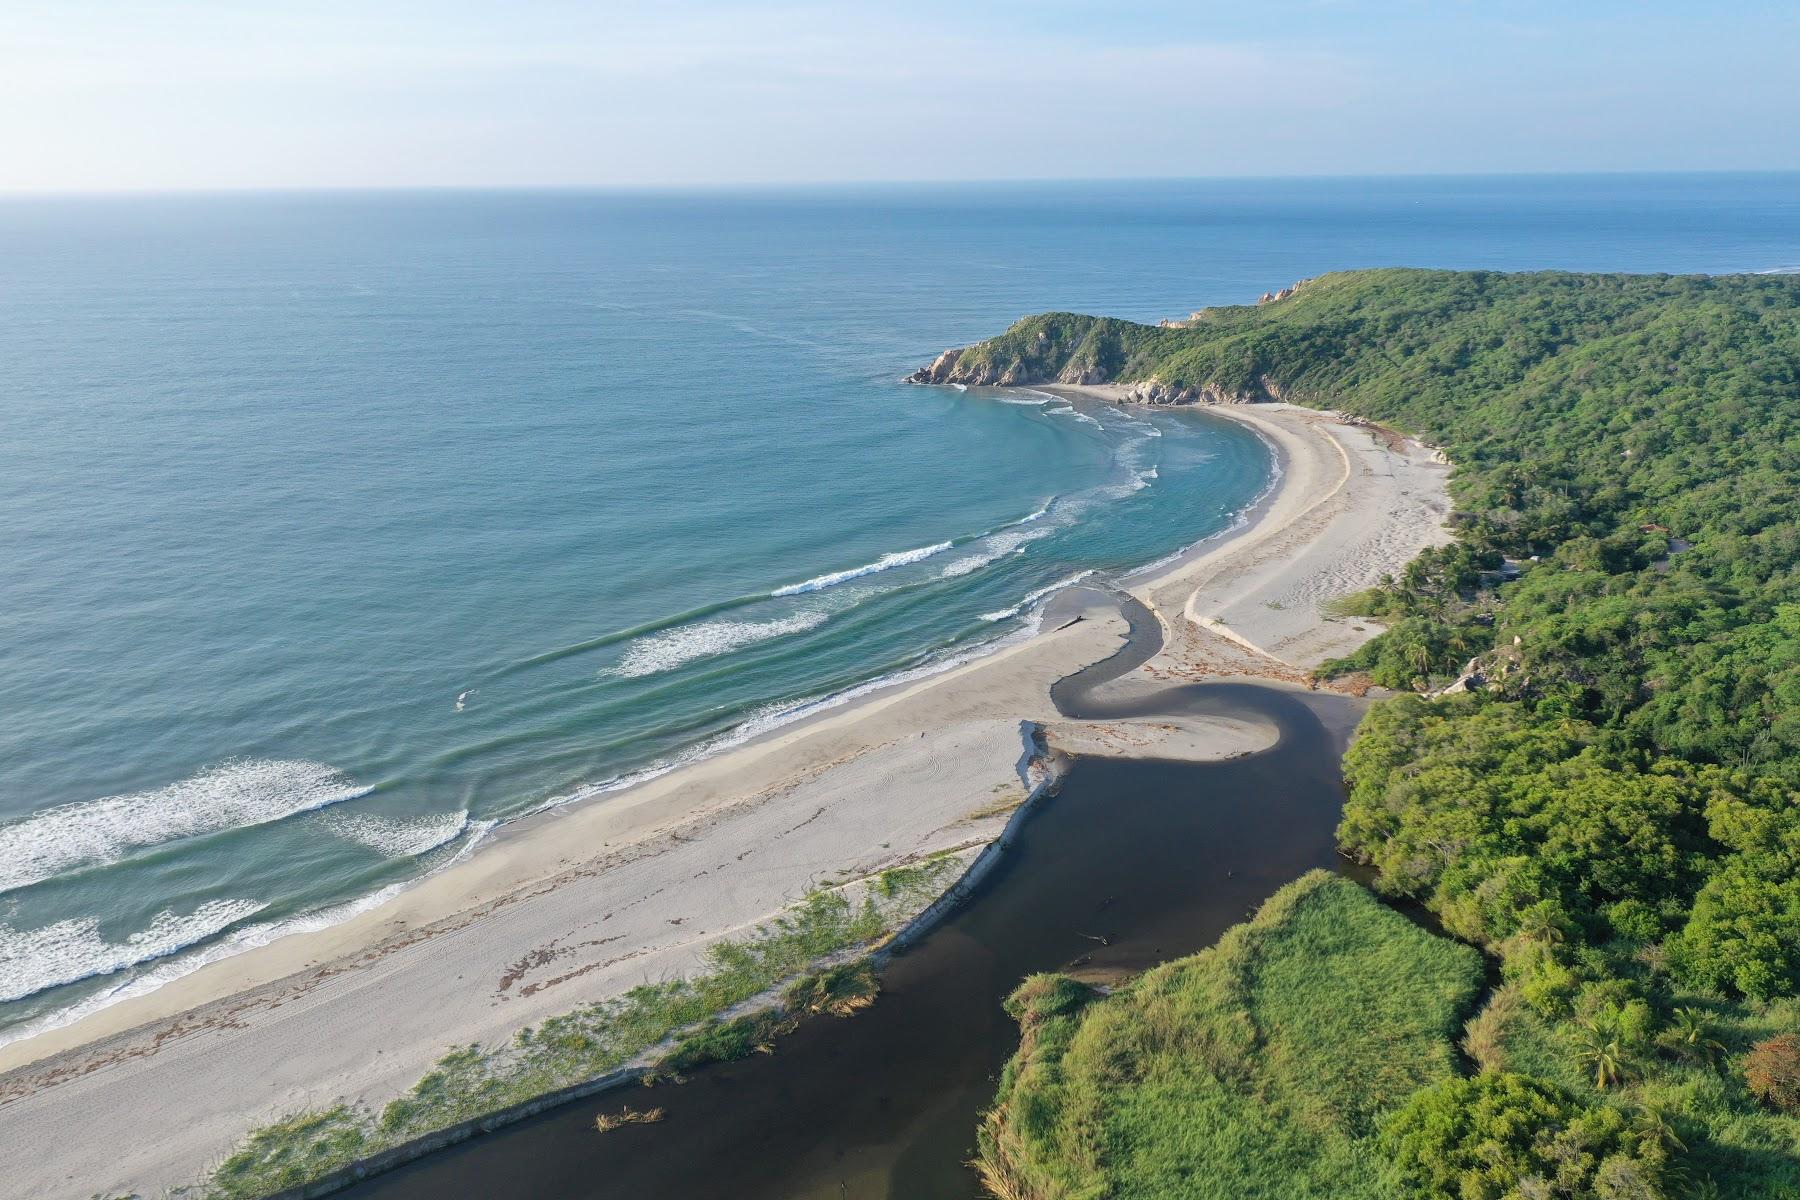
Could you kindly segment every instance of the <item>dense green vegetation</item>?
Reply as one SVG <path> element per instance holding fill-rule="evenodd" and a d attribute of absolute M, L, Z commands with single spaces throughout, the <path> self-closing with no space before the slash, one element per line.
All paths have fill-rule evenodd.
<path fill-rule="evenodd" d="M 1776 1054 L 1750 1044 L 1800 1030 L 1792 1000 L 1800 990 L 1800 279 L 1373 271 L 1323 277 L 1273 305 L 1213 309 L 1176 328 L 1055 314 L 1029 319 L 956 360 L 969 375 L 1153 382 L 1160 393 L 1277 397 L 1366 417 L 1441 444 L 1455 464 L 1456 540 L 1348 605 L 1389 625 L 1389 632 L 1325 673 L 1362 672 L 1386 687 L 1428 693 L 1473 666 L 1469 694 L 1389 700 L 1373 709 L 1345 766 L 1352 789 L 1339 837 L 1345 852 L 1378 868 L 1381 890 L 1424 902 L 1452 933 L 1498 958 L 1507 986 L 1469 1034 L 1494 1079 L 1442 1084 L 1409 1107 L 1418 1128 L 1393 1134 L 1417 1158 L 1406 1195 L 1800 1196 L 1800 1122 L 1744 1081 Z M 1543 1111 L 1529 1142 L 1472 1167 L 1462 1139 L 1512 1109 Z M 1591 1161 L 1562 1178 L 1533 1158 L 1576 1127 Z M 1617 1110 L 1613 1118 L 1566 1116 L 1598 1105 Z"/>
<path fill-rule="evenodd" d="M 1800 1120 L 1760 1100 L 1751 1090 L 1744 1068 L 1758 1044 L 1800 1026 L 1800 1005 L 1791 1000 L 1766 1003 L 1721 1000 L 1714 996 L 1670 989 L 1642 964 L 1630 979 L 1589 986 L 1571 1018 L 1546 1018 L 1509 986 L 1499 989 L 1470 1029 L 1466 1047 L 1488 1071 L 1521 1073 L 1568 1096 L 1613 1109 L 1648 1157 L 1663 1164 L 1662 1190 L 1624 1193 L 1628 1195 L 1752 1198 L 1800 1196 Z"/>
<path fill-rule="evenodd" d="M 1315 871 L 1276 894 L 1251 921 L 1230 931 L 1210 950 L 1151 971 L 1104 1001 L 1073 979 L 1033 976 L 1008 1001 L 1023 1030 L 1023 1047 L 1002 1078 L 999 1101 L 982 1128 L 979 1165 L 995 1193 L 1013 1200 L 1043 1197 L 1193 1197 L 1376 1198 L 1386 1196 L 1376 1139 L 1380 1118 L 1425 1084 L 1454 1078 L 1456 1033 L 1482 983 L 1478 954 L 1419 929 L 1347 880 Z"/>

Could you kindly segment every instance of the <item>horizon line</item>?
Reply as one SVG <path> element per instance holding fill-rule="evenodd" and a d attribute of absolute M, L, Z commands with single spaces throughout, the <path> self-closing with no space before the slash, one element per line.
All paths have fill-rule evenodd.
<path fill-rule="evenodd" d="M 810 191 L 838 189 L 975 188 L 1042 186 L 1231 183 L 1469 180 L 1476 179 L 1655 178 L 1800 175 L 1800 167 L 1735 167 L 1727 168 L 1623 168 L 1609 169 L 1450 171 L 1136 176 L 870 179 L 767 181 L 710 181 L 613 183 L 277 184 L 96 188 L 0 188 L 0 200 L 67 198 L 121 198 L 430 193 L 476 193 L 645 194 Z"/>

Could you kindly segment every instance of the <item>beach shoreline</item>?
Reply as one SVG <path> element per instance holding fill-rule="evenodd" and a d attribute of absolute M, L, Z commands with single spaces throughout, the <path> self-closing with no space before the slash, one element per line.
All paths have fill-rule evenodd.
<path fill-rule="evenodd" d="M 692 966 L 717 939 L 741 933 L 836 874 L 864 875 L 947 851 L 972 855 L 999 835 L 1009 813 L 995 799 L 1020 787 L 1019 723 L 1042 726 L 1053 748 L 1076 753 L 1219 758 L 1266 747 L 1271 735 L 1251 721 L 1082 723 L 1061 720 L 1048 700 L 1050 684 L 1112 655 L 1124 642 L 1126 623 L 1101 595 L 1065 604 L 1054 627 L 933 675 L 885 684 L 654 779 L 512 823 L 477 853 L 347 922 L 244 952 L 64 1026 L 0 1048 L 0 1118 L 16 1130 L 10 1145 L 29 1145 L 78 1112 L 89 1129 L 90 1161 L 28 1162 L 0 1153 L 0 1167 L 44 1196 L 186 1183 L 251 1124 L 338 1097 L 375 1104 L 405 1088 L 452 1044 L 503 1039 L 520 1026 Z M 1381 436 L 1312 410 L 1276 405 L 1209 410 L 1248 425 L 1275 448 L 1280 475 L 1239 524 L 1120 581 L 1163 625 L 1163 650 L 1130 674 L 1141 682 L 1239 676 L 1310 686 L 1310 668 L 1375 635 L 1372 624 L 1328 616 L 1320 605 L 1398 568 L 1426 545 L 1446 540 L 1445 466 L 1429 447 Z M 180 1128 L 147 1130 L 148 1110 L 184 1113 Z M 1117 403 L 1116 388 L 1053 389 Z M 499 970 L 513 982 L 492 991 L 472 981 Z M 584 935 L 619 912 L 605 939 Z"/>

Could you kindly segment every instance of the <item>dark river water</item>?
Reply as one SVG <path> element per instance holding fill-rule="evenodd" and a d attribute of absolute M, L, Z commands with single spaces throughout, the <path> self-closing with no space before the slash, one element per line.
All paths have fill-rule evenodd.
<path fill-rule="evenodd" d="M 1092 701 L 1085 693 L 1153 649 L 1141 636 L 1095 677 L 1066 680 L 1056 699 L 1071 716 L 1106 717 L 1181 712 L 1260 716 L 1279 727 L 1280 742 L 1266 751 L 1214 764 L 1088 758 L 1074 762 L 1058 794 L 1040 807 L 975 899 L 883 971 L 881 998 L 852 1019 L 814 1018 L 778 1042 L 775 1054 L 698 1070 L 686 1082 L 589 1098 L 468 1142 L 366 1183 L 349 1194 L 371 1200 L 442 1200 L 445 1196 L 598 1200 L 615 1197 L 753 1200 L 961 1200 L 981 1194 L 968 1163 L 979 1119 L 1018 1034 L 1000 1003 L 1027 973 L 1058 969 L 1097 980 L 1115 979 L 1207 946 L 1278 888 L 1311 868 L 1337 866 L 1333 834 L 1343 800 L 1340 755 L 1364 704 L 1347 697 L 1238 684 L 1189 684 L 1122 704 Z M 599 1134 L 593 1117 L 626 1106 L 664 1108 L 664 1121 Z"/>

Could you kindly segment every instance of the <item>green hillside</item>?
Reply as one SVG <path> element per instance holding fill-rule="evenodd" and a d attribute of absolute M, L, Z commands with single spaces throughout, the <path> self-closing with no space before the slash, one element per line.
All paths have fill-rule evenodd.
<path fill-rule="evenodd" d="M 1051 313 L 1023 321 L 999 337 L 942 358 L 919 377 L 974 382 L 1119 381 L 1143 399 L 1283 399 L 1379 421 L 1442 446 L 1455 464 L 1456 540 L 1349 604 L 1390 631 L 1327 673 L 1359 672 L 1404 693 L 1428 693 L 1473 665 L 1472 692 L 1433 700 L 1406 694 L 1373 708 L 1345 764 L 1351 791 L 1339 837 L 1344 851 L 1379 868 L 1379 889 L 1422 901 L 1453 934 L 1496 957 L 1508 987 L 1479 1031 L 1491 1074 L 1518 1075 L 1499 1047 L 1537 1046 L 1519 1086 L 1493 1084 L 1436 1098 L 1461 1114 L 1564 1105 L 1537 1094 L 1551 1046 L 1594 1101 L 1632 1121 L 1667 1118 L 1672 1174 L 1656 1182 L 1584 1184 L 1542 1194 L 1795 1196 L 1800 1120 L 1747 1091 L 1744 1068 L 1753 1042 L 1794 1031 L 1800 962 L 1800 278 L 1467 273 L 1390 270 L 1327 275 L 1270 304 L 1209 310 L 1174 328 Z M 1470 1178 L 1468 1196 L 1529 1195 Z M 1424 1098 L 1419 1119 L 1445 1120 Z"/>

